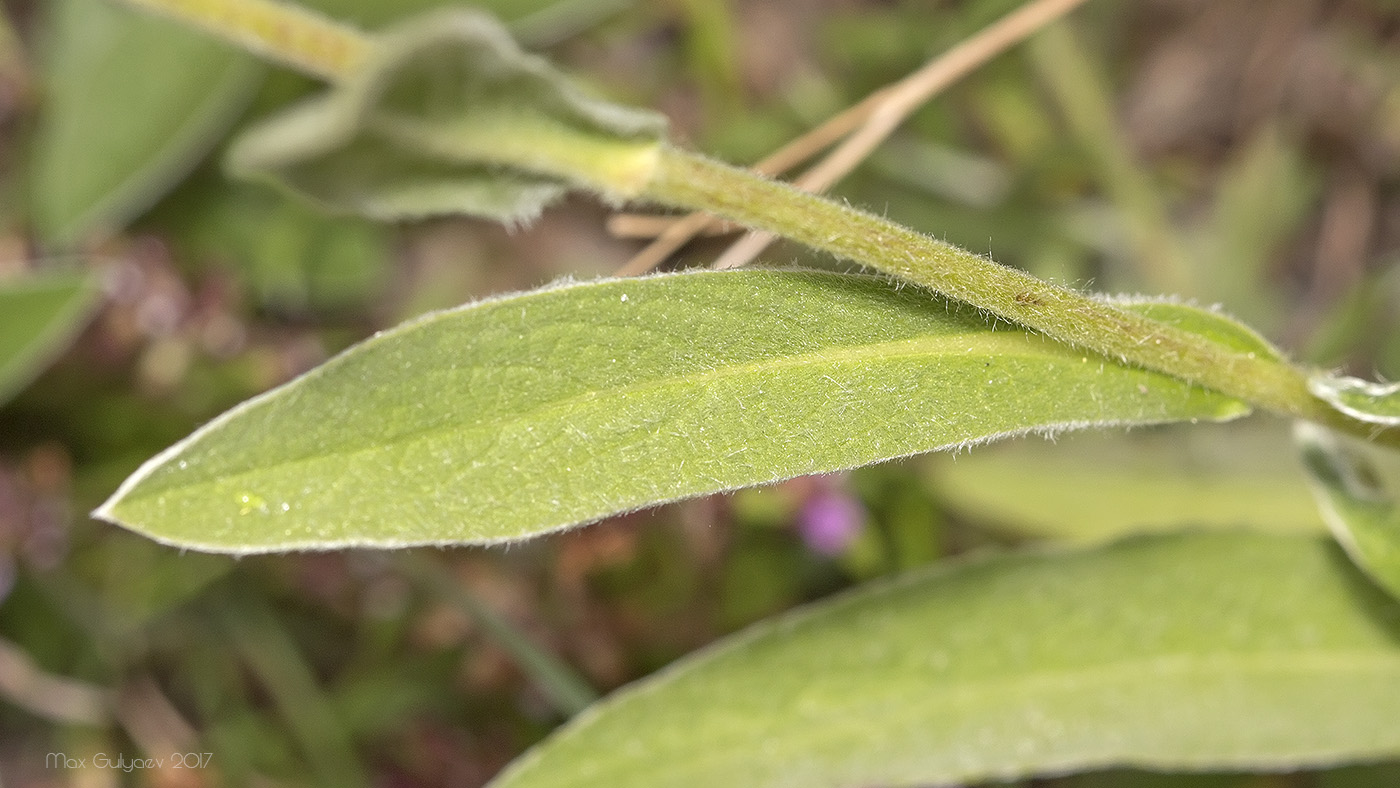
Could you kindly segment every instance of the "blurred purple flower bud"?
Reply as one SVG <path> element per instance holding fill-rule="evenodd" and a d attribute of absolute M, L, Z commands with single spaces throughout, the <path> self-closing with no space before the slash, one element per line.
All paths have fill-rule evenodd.
<path fill-rule="evenodd" d="M 851 496 L 837 491 L 823 491 L 809 497 L 802 506 L 797 519 L 799 532 L 807 546 L 816 553 L 828 556 L 841 555 L 859 534 L 864 525 L 866 514 L 861 504 Z"/>

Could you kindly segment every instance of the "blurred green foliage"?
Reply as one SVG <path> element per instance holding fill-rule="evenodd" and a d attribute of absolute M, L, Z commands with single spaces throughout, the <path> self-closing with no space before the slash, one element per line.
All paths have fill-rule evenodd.
<path fill-rule="evenodd" d="M 421 310 L 616 268 L 633 248 L 602 233 L 603 208 L 573 200 L 517 233 L 461 219 L 383 227 L 321 215 L 278 194 L 223 179 L 217 153 L 232 130 L 311 90 L 311 84 L 98 0 L 8 3 L 16 34 L 0 61 L 0 194 L 16 195 L 0 222 L 0 289 L 53 268 L 44 252 L 78 251 L 102 286 L 102 307 L 62 359 L 0 409 L 0 775 L 5 785 L 479 785 L 563 719 L 556 703 L 472 613 L 380 554 L 359 552 L 232 559 L 173 551 L 84 517 L 134 467 L 225 408 L 307 369 L 348 344 Z M 1288 4 L 1091 4 L 1051 37 L 1003 56 L 932 103 L 837 190 L 840 197 L 1044 277 L 1101 290 L 1156 291 L 1165 280 L 1185 298 L 1226 305 L 1300 358 L 1365 374 L 1400 375 L 1400 67 L 1384 32 L 1400 24 L 1396 3 L 1370 0 Z M 1125 445 L 1060 456 L 1035 445 L 1001 447 L 1024 457 L 992 477 L 949 457 L 922 458 L 638 513 L 510 551 L 456 550 L 421 553 L 527 640 L 602 692 L 646 674 L 748 622 L 863 580 L 963 552 L 1035 540 L 1097 538 L 1047 527 L 1046 522 L 1105 523 L 1115 510 L 1088 490 L 1041 507 L 1037 489 L 1066 486 L 1068 462 L 1113 462 L 1124 450 L 1155 469 L 1131 482 L 1169 498 L 1215 468 L 1247 469 L 1267 491 L 1302 484 L 1295 467 L 1249 463 L 1271 452 L 1236 432 L 1201 428 L 1181 459 L 1179 434 L 1147 429 L 1113 439 Z M 681 137 L 721 157 L 750 162 L 1016 6 L 1011 0 L 595 3 L 497 0 L 489 5 L 602 92 L 667 112 Z M 1365 788 L 1400 783 L 1396 767 L 1373 764 L 1314 774 L 1174 777 L 1117 771 L 1038 781 L 1036 785 L 1270 788 Z M 213 752 L 205 772 L 59 770 L 44 765 L 52 754 Z M 838 555 L 817 552 L 801 524 L 805 503 L 830 490 L 862 503 L 864 523 Z M 326 12 L 373 28 L 432 2 L 317 1 Z M 792 245 L 778 245 L 768 260 L 833 265 Z M 722 246 L 697 242 L 682 262 L 707 262 Z"/>

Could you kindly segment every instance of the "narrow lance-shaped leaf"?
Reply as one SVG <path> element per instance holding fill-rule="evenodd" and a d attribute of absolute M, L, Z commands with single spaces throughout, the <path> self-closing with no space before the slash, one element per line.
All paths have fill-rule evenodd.
<path fill-rule="evenodd" d="M 490 543 L 518 539 L 655 503 L 837 469 L 1029 431 L 1235 417 L 1248 411 L 1245 405 L 1158 373 L 1134 369 L 1004 325 L 995 329 L 974 310 L 869 277 L 808 272 L 747 271 L 693 273 L 560 286 L 436 313 L 382 333 L 289 384 L 242 404 L 143 466 L 96 514 L 172 544 L 228 552 L 459 542 Z M 1222 341 L 1246 341 L 1231 322 L 1190 308 L 1156 305 Z"/>
<path fill-rule="evenodd" d="M 654 113 L 619 106 L 587 97 L 543 59 L 523 53 L 506 30 L 488 15 L 460 9 L 434 12 L 377 36 L 369 61 L 324 95 L 301 104 L 246 132 L 230 151 L 228 162 L 233 172 L 270 179 L 332 209 L 391 219 L 446 213 L 466 213 L 513 223 L 532 218 L 574 182 L 554 173 L 575 172 L 579 182 L 619 197 L 634 197 L 646 183 L 664 130 L 664 119 Z"/>
<path fill-rule="evenodd" d="M 511 765 L 492 788 L 611 786 L 848 788 L 882 785 L 959 785 L 1121 765 L 1163 770 L 1284 770 L 1400 755 L 1400 607 L 1358 574 L 1328 539 L 1225 533 L 1141 538 L 1085 553 L 1015 555 L 948 566 L 855 592 L 743 632 L 603 701 Z"/>
<path fill-rule="evenodd" d="M 0 404 L 8 399 L 28 382 L 55 355 L 65 347 L 82 326 L 96 300 L 97 290 L 89 276 L 78 274 L 41 274 L 0 281 Z"/>
<path fill-rule="evenodd" d="M 1386 450 L 1363 447 L 1319 426 L 1300 422 L 1295 427 L 1294 434 L 1319 507 L 1332 532 L 1355 562 L 1377 582 L 1400 599 L 1400 513 L 1394 484 L 1387 484 L 1377 465 L 1368 454 Z"/>

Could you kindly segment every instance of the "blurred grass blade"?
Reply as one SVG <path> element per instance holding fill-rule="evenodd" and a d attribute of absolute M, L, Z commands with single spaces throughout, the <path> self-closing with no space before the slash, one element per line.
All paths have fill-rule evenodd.
<path fill-rule="evenodd" d="M 1400 607 L 1372 586 L 1324 538 L 1225 533 L 1142 538 L 1083 553 L 1014 555 L 948 566 L 850 594 L 749 630 L 606 700 L 521 758 L 491 785 L 497 788 L 588 786 L 759 786 L 957 785 L 1119 765 L 1165 770 L 1282 770 L 1400 754 Z"/>
<path fill-rule="evenodd" d="M 1095 69 L 1094 60 L 1068 21 L 1047 26 L 1027 42 L 1031 57 L 1065 118 L 1071 133 L 1092 164 L 1091 168 L 1116 208 L 1132 250 L 1123 256 L 1137 265 L 1137 278 L 1159 292 L 1193 292 L 1190 261 L 1182 249 L 1156 185 L 1140 163 L 1117 120 L 1107 79 Z"/>
<path fill-rule="evenodd" d="M 446 213 L 465 213 L 507 222 L 527 222 L 572 183 L 542 172 L 568 171 L 580 173 L 580 183 L 631 197 L 644 186 L 664 128 L 664 118 L 654 113 L 622 107 L 588 97 L 542 59 L 523 53 L 503 27 L 485 13 L 445 9 L 408 22 L 377 37 L 369 63 L 324 95 L 305 102 L 243 133 L 229 152 L 228 163 L 233 172 L 269 179 L 334 210 L 390 220 Z"/>
<path fill-rule="evenodd" d="M 1400 426 L 1400 383 L 1379 383 L 1351 377 L 1320 374 L 1309 381 L 1309 388 L 1312 393 L 1347 415 L 1359 420 L 1388 427 Z"/>
<path fill-rule="evenodd" d="M 170 22 L 131 11 L 109 0 L 57 0 L 44 4 L 49 25 L 44 70 L 45 99 L 35 139 L 31 186 L 33 219 L 43 239 L 61 245 L 74 244 L 89 236 L 116 231 L 152 205 L 210 150 L 251 99 L 263 68 L 249 57 Z"/>
<path fill-rule="evenodd" d="M 1365 454 L 1366 450 L 1319 426 L 1301 422 L 1295 426 L 1294 433 L 1319 506 L 1334 535 L 1355 562 L 1378 583 L 1400 599 L 1400 512 L 1392 486 L 1387 485 L 1377 467 Z"/>
<path fill-rule="evenodd" d="M 1222 168 L 1209 224 L 1186 235 L 1192 248 L 1194 294 L 1203 299 L 1230 304 L 1234 313 L 1257 328 L 1275 329 L 1285 324 L 1281 281 L 1269 273 L 1287 239 L 1296 238 L 1301 231 L 1300 225 L 1322 198 L 1318 177 L 1305 165 L 1300 144 L 1276 125 L 1261 127 Z"/>
<path fill-rule="evenodd" d="M 567 716 L 578 713 L 597 700 L 597 694 L 584 679 L 548 651 L 535 643 L 489 606 L 479 601 L 437 563 L 410 553 L 399 556 L 398 568 L 413 582 L 435 596 L 460 609 L 477 622 L 499 646 L 511 655 L 524 673 L 531 678 L 560 712 Z"/>
<path fill-rule="evenodd" d="M 322 691 L 319 680 L 292 638 L 262 600 L 243 594 L 238 603 L 225 606 L 220 613 L 229 641 L 269 694 L 298 744 L 306 761 L 318 778 L 318 784 L 336 788 L 351 788 L 368 785 L 363 766 L 356 755 L 354 745 L 341 722 L 336 718 L 333 705 Z"/>
<path fill-rule="evenodd" d="M 0 403 L 6 401 L 23 387 L 58 353 L 67 346 L 82 327 L 96 302 L 97 290 L 91 278 L 84 274 L 38 274 L 9 279 L 0 279 Z"/>
<path fill-rule="evenodd" d="M 460 542 L 491 543 L 520 539 L 647 505 L 1032 431 L 1237 417 L 1247 406 L 1170 377 L 1122 365 L 1004 325 L 995 329 L 976 310 L 871 277 L 809 272 L 748 271 L 694 273 L 560 286 L 432 314 L 376 336 L 301 378 L 233 409 L 145 465 L 95 514 L 165 542 L 228 552 Z M 1228 343 L 1248 341 L 1227 320 L 1186 307 L 1152 304 L 1138 307 Z"/>

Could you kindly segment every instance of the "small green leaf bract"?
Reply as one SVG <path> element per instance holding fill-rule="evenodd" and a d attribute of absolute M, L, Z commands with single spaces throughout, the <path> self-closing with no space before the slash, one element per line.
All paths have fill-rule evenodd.
<path fill-rule="evenodd" d="M 1161 374 L 1122 365 L 1015 328 L 994 329 L 976 310 L 869 277 L 809 272 L 746 271 L 690 273 L 559 286 L 432 314 L 377 335 L 291 383 L 240 405 L 143 466 L 96 514 L 171 544 L 224 552 L 447 543 L 490 543 L 521 539 L 647 505 L 1033 431 L 1238 417 L 1249 409 L 1237 401 Z"/>
<path fill-rule="evenodd" d="M 963 785 L 1122 765 L 1169 771 L 1285 770 L 1400 754 L 1400 607 L 1362 579 L 1328 539 L 1233 532 L 1139 538 L 1087 552 L 1013 555 L 949 565 L 871 586 L 748 629 L 602 701 L 509 766 L 492 788 L 651 787 L 842 788 L 867 785 Z"/>
<path fill-rule="evenodd" d="M 1319 375 L 1309 380 L 1309 388 L 1313 395 L 1330 404 L 1342 413 L 1364 422 L 1390 427 L 1400 425 L 1400 383 L 1379 383 L 1346 376 Z"/>
<path fill-rule="evenodd" d="M 466 213 L 506 222 L 527 221 L 570 186 L 581 183 L 628 198 L 643 187 L 665 126 L 661 116 L 589 98 L 545 61 L 522 52 L 500 24 L 480 12 L 449 10 L 430 13 L 377 36 L 368 62 L 331 91 L 287 111 L 246 132 L 231 148 L 227 162 L 233 172 L 270 179 L 329 208 L 388 220 L 446 213 Z M 561 164 L 579 178 L 558 175 Z"/>
<path fill-rule="evenodd" d="M 1300 422 L 1295 427 L 1294 434 L 1319 507 L 1333 534 L 1355 562 L 1379 584 L 1400 599 L 1400 512 L 1393 485 L 1387 485 L 1369 454 L 1386 450 L 1365 447 L 1316 425 Z"/>
<path fill-rule="evenodd" d="M 1285 361 L 1283 354 L 1266 339 L 1251 328 L 1232 317 L 1214 309 L 1198 308 L 1169 297 L 1117 296 L 1103 299 L 1112 304 L 1134 311 L 1144 316 L 1208 338 L 1214 343 L 1236 352 L 1277 361 Z"/>

